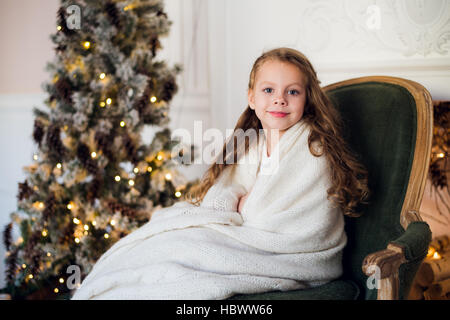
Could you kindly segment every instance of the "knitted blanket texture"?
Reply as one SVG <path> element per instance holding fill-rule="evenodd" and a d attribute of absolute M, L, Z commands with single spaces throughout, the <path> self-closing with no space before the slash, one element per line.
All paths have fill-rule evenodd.
<path fill-rule="evenodd" d="M 301 120 L 285 132 L 269 158 L 266 152 L 266 140 L 262 139 L 253 145 L 245 157 L 236 165 L 227 167 L 218 180 L 208 191 L 200 206 L 195 206 L 187 202 L 180 202 L 170 207 L 157 210 L 148 223 L 115 243 L 97 262 L 71 299 L 225 299 L 233 295 L 302 289 L 321 285 L 340 277 L 342 273 L 342 253 L 347 240 L 344 229 L 344 220 L 341 210 L 332 206 L 327 197 L 327 190 L 330 186 L 330 174 L 325 156 L 316 157 L 311 154 L 308 145 L 309 126 Z M 237 212 L 239 198 L 251 191 L 242 209 L 242 213 Z"/>

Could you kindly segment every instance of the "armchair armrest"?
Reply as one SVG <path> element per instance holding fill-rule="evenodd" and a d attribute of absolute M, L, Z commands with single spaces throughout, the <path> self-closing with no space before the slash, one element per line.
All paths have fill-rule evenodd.
<path fill-rule="evenodd" d="M 431 240 L 431 232 L 428 225 L 424 222 L 419 221 L 415 221 L 410 223 L 404 233 L 397 239 L 388 244 L 387 249 L 375 252 L 366 256 L 363 262 L 362 268 L 364 273 L 369 276 L 376 276 L 378 293 L 377 300 L 394 300 L 399 298 L 399 269 L 401 265 L 407 262 L 415 262 L 423 260 L 427 254 L 428 246 Z"/>

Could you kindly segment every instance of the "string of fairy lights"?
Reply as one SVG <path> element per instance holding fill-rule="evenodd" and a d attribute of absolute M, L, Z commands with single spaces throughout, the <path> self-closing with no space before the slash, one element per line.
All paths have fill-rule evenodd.
<path fill-rule="evenodd" d="M 134 167 L 131 173 L 127 173 L 125 178 L 119 173 L 115 175 L 112 183 L 125 183 L 132 189 L 135 185 L 135 178 L 128 178 L 133 175 L 144 174 L 148 174 L 150 179 L 154 173 L 158 168 L 158 164 L 153 166 L 149 163 L 155 159 L 161 163 L 165 160 L 170 159 L 171 153 L 160 151 L 153 157 L 146 158 L 147 164 L 145 167 Z M 82 221 L 80 217 L 74 216 L 72 222 L 76 227 L 73 234 L 73 242 L 80 245 L 83 237 L 88 235 L 97 225 L 97 221 L 95 219 L 88 221 Z M 113 217 L 108 221 L 108 226 L 103 235 L 103 239 L 110 239 L 111 230 L 107 228 L 113 228 L 119 223 Z M 113 106 L 114 100 L 110 97 L 106 97 L 97 104 L 101 108 L 107 108 Z M 73 199 L 67 203 L 66 207 L 69 212 L 74 213 L 79 205 Z M 35 201 L 31 206 L 37 211 L 42 211 L 46 208 L 43 201 Z M 59 277 L 53 291 L 56 294 L 60 292 L 59 285 L 66 283 L 64 277 Z M 91 50 L 94 44 L 90 41 L 84 41 L 80 44 L 84 50 Z M 108 74 L 104 72 L 99 72 L 98 79 L 106 84 L 108 80 Z M 102 155 L 101 150 L 97 151 L 93 150 L 90 154 L 92 159 L 99 159 Z M 183 186 L 178 186 L 175 191 L 174 196 L 179 199 L 182 195 L 182 190 Z M 130 4 L 123 8 L 124 12 L 130 10 L 139 5 L 137 1 L 135 4 Z M 46 238 L 50 236 L 48 229 L 44 227 L 41 232 L 41 237 Z M 173 177 L 171 171 L 163 174 L 166 181 L 171 181 Z M 55 167 L 57 170 L 64 170 L 64 163 L 58 162 Z M 158 98 L 152 95 L 149 99 L 152 104 L 158 103 Z M 27 282 L 35 278 L 31 271 L 26 277 Z M 126 120 L 121 120 L 118 125 L 123 128 L 127 125 Z M 36 152 L 33 156 L 33 160 L 39 162 L 39 156 Z M 46 252 L 46 257 L 51 258 L 55 255 L 50 252 Z M 67 69 L 72 69 L 76 67 L 82 67 L 82 62 L 81 65 L 73 66 L 67 66 Z M 17 241 L 18 245 L 25 240 L 21 236 Z M 58 82 L 58 75 L 54 76 L 53 83 Z M 18 268 L 26 269 L 27 265 L 24 263 Z M 32 186 L 34 191 L 38 191 L 40 189 L 36 186 Z M 56 27 L 57 31 L 61 31 L 62 27 L 59 25 Z M 65 131 L 69 130 L 66 124 L 62 129 Z M 34 216 L 31 220 L 37 220 Z M 50 266 L 50 262 L 47 262 L 47 266 Z"/>

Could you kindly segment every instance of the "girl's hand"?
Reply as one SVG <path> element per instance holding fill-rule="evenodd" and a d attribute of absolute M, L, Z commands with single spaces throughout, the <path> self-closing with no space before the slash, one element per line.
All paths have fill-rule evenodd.
<path fill-rule="evenodd" d="M 242 213 L 242 209 L 244 205 L 245 202 L 250 194 L 251 190 L 250 191 L 239 199 L 238 206 L 238 212 L 241 213 Z"/>

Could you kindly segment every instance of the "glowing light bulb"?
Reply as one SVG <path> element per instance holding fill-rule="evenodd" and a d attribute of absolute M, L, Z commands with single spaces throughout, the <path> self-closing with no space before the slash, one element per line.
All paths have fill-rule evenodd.
<path fill-rule="evenodd" d="M 138 173 L 139 171 L 139 169 L 138 168 L 134 168 L 133 171 L 134 173 Z"/>
<path fill-rule="evenodd" d="M 34 153 L 33 158 L 36 162 L 38 160 L 38 156 L 39 155 L 35 154 Z"/>
<path fill-rule="evenodd" d="M 76 218 L 73 218 L 73 223 L 78 225 L 79 223 L 80 225 L 80 220 Z"/>
<path fill-rule="evenodd" d="M 105 233 L 104 236 L 105 239 L 108 239 L 109 238 L 109 234 L 107 233 Z"/>
<path fill-rule="evenodd" d="M 59 278 L 59 283 L 64 283 L 64 279 L 63 278 Z"/>
<path fill-rule="evenodd" d="M 74 206 L 73 202 L 71 202 L 67 205 L 67 209 L 72 210 Z"/>
<path fill-rule="evenodd" d="M 87 230 L 85 231 L 89 230 L 89 226 L 85 224 L 84 226 L 84 230 Z"/>
<path fill-rule="evenodd" d="M 120 176 L 115 176 L 115 181 L 119 182 L 121 180 Z"/>
<path fill-rule="evenodd" d="M 101 73 L 99 76 L 99 78 L 103 80 L 106 76 L 106 74 L 105 73 Z"/>
<path fill-rule="evenodd" d="M 43 203 L 39 201 L 37 201 L 33 203 L 33 207 L 37 209 L 42 209 L 43 207 Z"/>
<path fill-rule="evenodd" d="M 110 223 L 113 227 L 116 223 L 115 220 L 111 220 Z"/>
<path fill-rule="evenodd" d="M 112 101 L 112 99 L 111 98 L 107 98 L 106 100 L 106 104 L 109 105 L 111 105 Z"/>
<path fill-rule="evenodd" d="M 181 193 L 182 192 L 178 191 L 176 193 L 175 191 L 175 195 L 177 198 L 181 197 Z"/>
<path fill-rule="evenodd" d="M 172 179 L 172 175 L 169 173 L 168 172 L 165 176 L 166 180 L 171 180 Z"/>
<path fill-rule="evenodd" d="M 42 236 L 45 237 L 49 234 L 48 233 L 46 229 L 45 229 L 43 230 L 42 231 Z"/>
<path fill-rule="evenodd" d="M 91 44 L 89 41 L 85 41 L 84 43 L 83 41 L 83 46 L 86 50 L 90 48 Z"/>
<path fill-rule="evenodd" d="M 47 257 L 51 257 L 51 253 L 49 252 L 47 252 Z"/>
<path fill-rule="evenodd" d="M 26 264 L 22 264 L 22 268 L 25 269 L 26 268 Z"/>
<path fill-rule="evenodd" d="M 91 155 L 92 158 L 96 158 L 97 156 L 96 152 L 92 152 Z"/>
<path fill-rule="evenodd" d="M 148 172 L 152 172 L 152 168 L 150 165 L 147 169 Z"/>
<path fill-rule="evenodd" d="M 94 221 L 96 220 L 92 221 L 92 225 L 95 226 L 96 226 L 96 221 Z"/>
<path fill-rule="evenodd" d="M 121 121 L 120 124 L 121 127 L 124 127 L 126 125 L 124 121 Z"/>
<path fill-rule="evenodd" d="M 54 293 L 58 293 L 59 291 L 59 289 L 58 288 L 54 288 Z"/>
<path fill-rule="evenodd" d="M 157 100 L 158 99 L 154 96 L 153 95 L 150 99 L 151 104 L 152 103 L 155 103 Z"/>
<path fill-rule="evenodd" d="M 28 277 L 29 279 L 33 279 L 33 275 L 31 273 Z"/>
<path fill-rule="evenodd" d="M 58 25 L 57 28 L 58 32 L 59 31 L 63 28 L 62 27 Z"/>
<path fill-rule="evenodd" d="M 440 259 L 441 257 L 439 253 L 438 252 L 434 252 L 433 257 L 431 258 L 436 259 Z"/>
<path fill-rule="evenodd" d="M 61 163 L 57 163 L 56 167 L 59 169 L 61 169 L 62 165 Z"/>
<path fill-rule="evenodd" d="M 106 103 L 102 101 L 99 103 L 100 107 L 102 107 L 102 108 L 106 106 Z"/>
<path fill-rule="evenodd" d="M 128 182 L 130 186 L 134 186 L 135 183 L 134 180 L 129 180 Z"/>
<path fill-rule="evenodd" d="M 81 240 L 77 237 L 73 240 L 77 243 L 81 242 L 79 241 Z"/>
<path fill-rule="evenodd" d="M 445 154 L 444 153 L 441 153 L 437 154 L 437 157 L 440 158 L 444 158 L 445 156 Z"/>

